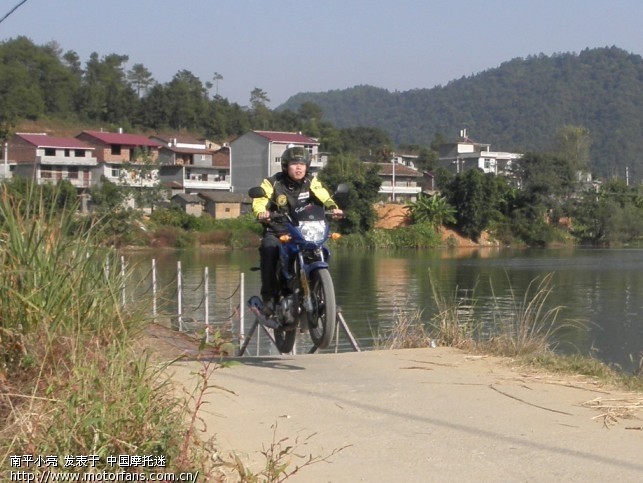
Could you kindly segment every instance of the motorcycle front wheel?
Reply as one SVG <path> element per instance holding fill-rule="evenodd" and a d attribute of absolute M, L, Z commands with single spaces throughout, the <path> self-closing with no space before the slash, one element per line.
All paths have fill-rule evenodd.
<path fill-rule="evenodd" d="M 310 283 L 311 295 L 313 310 L 308 314 L 308 327 L 311 338 L 315 347 L 323 349 L 328 347 L 334 335 L 336 327 L 336 305 L 334 288 L 331 276 L 327 269 L 318 269 L 311 274 Z"/>

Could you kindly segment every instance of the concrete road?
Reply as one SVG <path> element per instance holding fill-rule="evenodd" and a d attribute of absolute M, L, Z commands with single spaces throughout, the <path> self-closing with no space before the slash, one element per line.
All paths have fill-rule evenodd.
<path fill-rule="evenodd" d="M 464 481 L 489 482 L 643 482 L 643 394 L 629 394 L 605 389 L 580 378 L 531 373 L 510 366 L 505 359 L 474 356 L 449 348 L 432 348 L 354 353 L 245 358 L 237 366 L 217 369 L 210 375 L 210 382 L 234 393 L 214 389 L 207 395 L 206 435 L 214 436 L 223 456 L 233 451 L 255 472 L 260 472 L 265 460 L 261 453 L 275 438 L 296 447 L 292 454 L 324 458 L 331 455 L 327 461 L 305 466 L 287 481 L 300 482 L 460 482 Z M 202 369 L 202 362 L 187 361 L 174 365 L 175 377 L 188 386 L 195 384 L 193 373 Z M 629 418 L 621 418 L 627 404 L 635 409 Z M 292 458 L 290 471 L 306 459 Z"/>

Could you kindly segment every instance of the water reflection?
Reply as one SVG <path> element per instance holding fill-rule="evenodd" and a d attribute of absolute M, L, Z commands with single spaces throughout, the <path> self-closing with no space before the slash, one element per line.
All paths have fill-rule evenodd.
<path fill-rule="evenodd" d="M 599 359 L 632 369 L 630 355 L 638 362 L 643 346 L 643 250 L 586 250 L 582 249 L 526 250 L 487 248 L 483 249 L 375 252 L 334 251 L 330 262 L 338 303 L 353 333 L 362 347 L 369 348 L 380 333 L 386 330 L 400 312 L 421 311 L 423 320 L 430 320 L 437 310 L 431 284 L 448 301 L 476 299 L 473 307 L 476 319 L 491 325 L 498 317 L 510 317 L 539 290 L 535 282 L 552 273 L 553 290 L 548 296 L 544 310 L 560 307 L 559 321 L 583 321 L 588 327 L 584 330 L 568 328 L 558 333 L 562 351 L 593 352 Z M 188 317 L 196 326 L 203 321 L 203 267 L 210 267 L 210 315 L 219 325 L 230 319 L 239 305 L 240 276 L 244 274 L 245 299 L 259 292 L 259 273 L 249 270 L 258 263 L 256 250 L 230 252 L 194 251 L 133 254 L 132 258 L 149 265 L 150 258 L 157 257 L 160 284 L 172 285 L 176 270 L 176 261 L 181 260 L 184 275 L 185 305 L 192 311 Z M 270 349 L 265 337 L 253 350 L 264 353 Z M 299 342 L 302 351 L 307 350 L 307 336 Z M 340 339 L 340 350 L 350 350 L 350 345 Z M 248 328 L 253 321 L 246 315 L 245 323 Z M 175 303 L 170 293 L 167 304 Z"/>

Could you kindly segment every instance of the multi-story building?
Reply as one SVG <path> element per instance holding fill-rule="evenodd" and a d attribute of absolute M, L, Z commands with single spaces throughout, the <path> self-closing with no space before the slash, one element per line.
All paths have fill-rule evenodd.
<path fill-rule="evenodd" d="M 158 157 L 161 144 L 141 135 L 118 132 L 119 133 L 91 131 L 84 131 L 75 137 L 93 147 L 99 164 L 94 171 L 97 184 L 103 177 L 115 184 L 137 188 L 158 186 Z"/>
<path fill-rule="evenodd" d="M 382 180 L 379 192 L 380 198 L 384 201 L 390 202 L 417 201 L 418 196 L 422 193 L 432 194 L 435 190 L 433 183 L 433 177 L 429 173 L 425 173 L 396 162 L 395 157 L 392 163 L 377 163 L 378 169 L 378 174 Z"/>
<path fill-rule="evenodd" d="M 231 155 L 231 169 L 233 180 L 234 191 L 246 193 L 249 188 L 259 185 L 263 179 L 281 171 L 281 156 L 290 145 L 304 147 L 311 154 L 311 161 L 310 172 L 315 172 L 322 168 L 325 158 L 318 155 L 319 143 L 317 139 L 299 133 L 264 131 L 251 131 L 241 136 L 230 143 Z"/>
<path fill-rule="evenodd" d="M 479 143 L 472 140 L 467 136 L 466 130 L 461 130 L 459 139 L 455 142 L 442 144 L 439 149 L 439 162 L 440 166 L 456 174 L 460 173 L 468 169 L 476 168 L 481 170 L 485 173 L 491 173 L 504 175 L 509 173 L 513 162 L 521 158 L 522 154 L 517 153 L 490 151 L 490 144 Z"/>
<path fill-rule="evenodd" d="M 166 139 L 156 136 L 152 140 L 167 143 L 159 149 L 159 179 L 162 184 L 171 188 L 173 194 L 181 193 L 194 194 L 202 192 L 227 191 L 231 190 L 229 147 L 225 146 L 217 150 L 207 148 L 205 141 L 175 137 Z"/>
<path fill-rule="evenodd" d="M 49 136 L 45 133 L 18 133 L 11 138 L 7 146 L 6 160 L 10 156 L 15 165 L 14 170 L 15 176 L 23 176 L 33 179 L 39 184 L 48 182 L 55 183 L 61 180 L 67 180 L 82 193 L 94 183 L 94 170 L 98 163 L 95 153 L 95 148 L 76 138 L 70 138 Z"/>

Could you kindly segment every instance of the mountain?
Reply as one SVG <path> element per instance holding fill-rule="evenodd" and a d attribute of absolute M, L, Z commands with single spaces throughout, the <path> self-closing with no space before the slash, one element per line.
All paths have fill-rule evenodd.
<path fill-rule="evenodd" d="M 323 109 L 325 119 L 337 127 L 367 126 L 380 128 L 387 132 L 395 144 L 418 144 L 428 146 L 438 133 L 452 141 L 464 127 L 475 141 L 491 144 L 491 150 L 523 152 L 547 150 L 552 144 L 557 130 L 565 125 L 579 125 L 589 129 L 592 141 L 590 166 L 597 177 L 624 177 L 628 167 L 631 182 L 643 181 L 643 58 L 616 47 L 584 49 L 579 53 L 561 53 L 550 56 L 540 55 L 514 59 L 475 75 L 454 80 L 444 86 L 393 93 L 385 89 L 369 86 L 361 86 L 321 93 L 299 93 L 278 108 L 296 111 L 302 103 L 311 102 Z"/>

